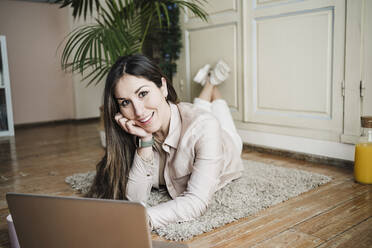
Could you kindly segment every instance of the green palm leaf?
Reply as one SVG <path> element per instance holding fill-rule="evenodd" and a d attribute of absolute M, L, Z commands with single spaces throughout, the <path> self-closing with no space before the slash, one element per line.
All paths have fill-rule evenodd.
<path fill-rule="evenodd" d="M 142 32 L 140 18 L 126 19 L 121 18 L 122 8 L 118 5 L 113 4 L 109 6 L 110 11 L 102 11 L 101 16 L 102 20 L 97 20 L 96 24 L 80 27 L 73 30 L 67 38 L 67 42 L 62 52 L 61 64 L 63 69 L 73 72 L 78 72 L 84 75 L 84 79 L 90 79 L 88 85 L 96 80 L 100 80 L 111 66 L 116 61 L 118 57 L 128 54 L 141 52 Z M 90 68 L 94 69 L 86 75 L 83 73 Z"/>
<path fill-rule="evenodd" d="M 88 85 L 94 82 L 98 83 L 107 73 L 109 69 L 120 56 L 136 53 L 142 53 L 143 45 L 152 24 L 156 22 L 162 28 L 162 18 L 165 18 L 168 27 L 170 22 L 166 3 L 174 3 L 189 10 L 201 19 L 206 20 L 207 14 L 200 6 L 206 0 L 181 1 L 183 0 L 105 0 L 106 6 L 104 9 L 98 0 L 56 0 L 61 4 L 61 8 L 69 6 L 73 8 L 73 14 L 74 18 L 84 16 L 84 20 L 88 14 L 92 16 L 94 7 L 96 8 L 98 17 L 95 20 L 94 24 L 81 26 L 75 29 L 66 37 L 67 41 L 62 52 L 61 63 L 63 69 L 70 72 L 82 74 L 84 79 L 89 80 Z"/>

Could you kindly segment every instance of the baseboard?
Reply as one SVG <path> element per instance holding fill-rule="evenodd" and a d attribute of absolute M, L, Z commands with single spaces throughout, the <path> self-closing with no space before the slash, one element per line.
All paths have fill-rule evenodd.
<path fill-rule="evenodd" d="M 282 135 L 252 131 L 238 129 L 238 132 L 242 138 L 245 147 L 256 147 L 256 149 L 264 150 L 267 152 L 276 150 L 280 154 L 295 157 L 299 159 L 310 160 L 316 162 L 321 162 L 329 164 L 342 164 L 353 165 L 355 146 L 353 145 L 327 141 L 305 138 Z"/>
<path fill-rule="evenodd" d="M 99 117 L 93 117 L 95 118 L 77 119 L 71 119 L 57 120 L 49 121 L 37 122 L 29 123 L 15 124 L 14 127 L 15 129 L 19 129 L 35 127 L 41 126 L 54 125 L 71 124 L 88 123 L 93 122 L 97 122 L 97 126 L 98 125 L 99 119 Z"/>
<path fill-rule="evenodd" d="M 353 168 L 354 162 L 352 161 L 333 158 L 322 156 L 312 154 L 308 154 L 291 151 L 274 148 L 260 146 L 249 144 L 244 144 L 242 148 L 246 151 L 256 151 L 262 153 L 266 153 L 271 154 L 292 158 L 309 162 L 325 164 L 334 165 L 340 167 L 351 169 Z"/>

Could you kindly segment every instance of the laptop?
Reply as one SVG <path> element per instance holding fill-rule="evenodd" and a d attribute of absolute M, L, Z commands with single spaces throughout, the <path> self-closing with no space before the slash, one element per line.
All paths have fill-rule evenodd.
<path fill-rule="evenodd" d="M 148 224 L 148 220 L 145 207 L 139 203 L 120 200 L 93 199 L 87 198 L 53 196 L 30 194 L 7 193 L 6 197 L 11 215 L 13 219 L 15 228 L 21 248 L 83 248 L 87 247 L 92 248 L 125 248 L 169 248 L 188 247 L 186 244 L 174 242 L 160 241 L 152 241 Z"/>

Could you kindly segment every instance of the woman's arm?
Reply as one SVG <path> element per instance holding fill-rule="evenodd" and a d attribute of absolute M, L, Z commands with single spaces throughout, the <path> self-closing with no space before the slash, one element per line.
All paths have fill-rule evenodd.
<path fill-rule="evenodd" d="M 204 213 L 206 211 L 208 204 L 214 193 L 219 182 L 219 177 L 224 164 L 223 155 L 221 131 L 219 124 L 214 118 L 210 118 L 199 123 L 202 126 L 197 127 L 198 132 L 196 132 L 195 137 L 197 140 L 195 144 L 195 158 L 192 173 L 188 182 L 186 190 L 183 194 L 170 201 L 148 208 L 148 213 L 153 226 L 154 227 L 160 227 L 169 223 L 187 221 L 197 217 Z"/>
<path fill-rule="evenodd" d="M 138 148 L 135 154 L 133 161 L 132 166 L 129 173 L 126 190 L 126 197 L 131 201 L 135 201 L 140 202 L 146 205 L 146 202 L 150 194 L 151 189 L 153 181 L 153 177 L 157 175 L 157 172 L 159 160 L 158 154 L 152 150 L 152 147 L 147 147 L 145 148 Z M 146 153 L 147 157 L 143 157 L 143 155 L 141 152 L 142 149 L 151 150 Z"/>
<path fill-rule="evenodd" d="M 150 193 L 152 185 L 152 179 L 156 172 L 157 165 L 159 160 L 157 156 L 155 156 L 152 146 L 147 147 L 137 148 L 128 177 L 126 191 L 126 196 L 128 200 L 133 201 L 141 202 L 145 204 Z M 140 127 L 135 125 L 135 122 L 124 117 L 120 112 L 115 115 L 115 119 L 119 126 L 126 132 L 140 138 L 146 142 L 152 140 L 153 136 L 151 133 L 147 133 L 145 130 Z"/>

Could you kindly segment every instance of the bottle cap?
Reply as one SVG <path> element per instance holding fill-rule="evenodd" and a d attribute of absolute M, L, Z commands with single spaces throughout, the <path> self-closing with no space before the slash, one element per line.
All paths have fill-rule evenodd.
<path fill-rule="evenodd" d="M 364 128 L 372 128 L 372 116 L 362 116 L 361 119 L 361 126 Z"/>

